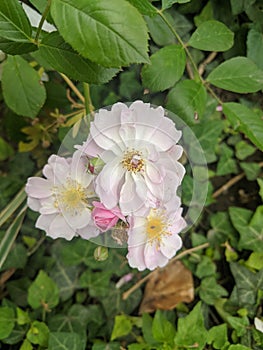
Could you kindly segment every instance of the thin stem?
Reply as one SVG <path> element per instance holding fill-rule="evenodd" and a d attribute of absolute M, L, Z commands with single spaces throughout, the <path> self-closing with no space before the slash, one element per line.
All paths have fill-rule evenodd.
<path fill-rule="evenodd" d="M 89 126 L 91 121 L 91 117 L 93 117 L 94 113 L 94 107 L 92 103 L 90 92 L 90 87 L 88 83 L 84 82 L 83 85 L 85 101 L 86 116 L 87 118 L 88 126 Z"/>
<path fill-rule="evenodd" d="M 198 70 L 198 69 L 195 62 L 186 45 L 182 40 L 180 36 L 169 21 L 163 13 L 162 11 L 157 11 L 160 16 L 169 28 L 182 47 L 183 47 L 194 69 L 197 74 L 198 78 L 203 82 L 202 80 L 203 80 L 201 76 L 199 75 Z"/>
<path fill-rule="evenodd" d="M 215 198 L 219 197 L 223 192 L 225 192 L 236 183 L 242 179 L 245 175 L 244 171 L 243 173 L 239 174 L 232 178 L 223 185 L 217 190 L 213 193 L 212 197 Z M 262 168 L 263 166 L 263 162 L 261 162 L 257 165 Z"/>
<path fill-rule="evenodd" d="M 60 74 L 61 76 L 73 91 L 78 97 L 81 101 L 81 102 L 85 103 L 85 97 L 84 97 L 73 83 L 65 74 L 61 73 Z"/>
<path fill-rule="evenodd" d="M 150 279 L 152 275 L 156 272 L 156 271 L 157 270 L 153 271 L 144 277 L 140 280 L 138 282 L 125 292 L 123 293 L 122 298 L 124 300 L 125 300 L 136 290 L 143 284 Z M 187 255 L 199 250 L 209 247 L 209 243 L 204 243 L 204 244 L 188 249 L 182 252 L 176 256 L 172 259 L 170 261 L 167 266 L 163 268 L 165 268 L 174 261 L 178 260 Z"/>
<path fill-rule="evenodd" d="M 191 63 L 194 70 L 194 76 L 196 76 L 210 93 L 217 101 L 220 105 L 223 103 L 213 90 L 206 82 L 202 77 L 199 72 L 198 68 L 190 52 L 187 47 L 187 46 L 182 40 L 180 36 L 169 21 L 162 11 L 159 10 L 157 11 L 159 15 L 163 20 L 169 28 L 179 43 L 184 49 Z M 193 79 L 193 74 L 190 74 L 190 78 Z M 190 68 L 188 65 L 188 72 Z"/>
<path fill-rule="evenodd" d="M 50 9 L 51 3 L 52 0 L 48 0 L 47 5 L 42 15 L 41 19 L 39 23 L 39 26 L 38 26 L 35 38 L 35 41 L 37 44 L 39 36 L 41 32 L 42 27 Z"/>

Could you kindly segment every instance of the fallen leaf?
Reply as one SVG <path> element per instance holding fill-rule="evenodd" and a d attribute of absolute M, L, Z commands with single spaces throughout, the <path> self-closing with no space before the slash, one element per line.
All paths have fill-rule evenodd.
<path fill-rule="evenodd" d="M 152 312 L 158 309 L 167 310 L 171 310 L 178 304 L 182 302 L 191 302 L 194 298 L 194 290 L 193 277 L 191 271 L 184 266 L 183 263 L 177 260 L 172 262 L 165 267 L 157 270 L 153 272 L 145 287 L 144 296 L 139 310 L 139 314 L 146 312 Z"/>

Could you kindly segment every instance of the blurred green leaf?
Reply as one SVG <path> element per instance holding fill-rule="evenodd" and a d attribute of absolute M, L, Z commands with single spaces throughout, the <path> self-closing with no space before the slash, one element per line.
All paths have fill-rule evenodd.
<path fill-rule="evenodd" d="M 27 39 L 30 39 L 32 30 L 31 26 L 27 17 L 20 3 L 16 0 L 1 0 L 0 5 L 0 37 L 19 42 L 24 41 Z"/>
<path fill-rule="evenodd" d="M 0 307 L 0 339 L 3 339 L 8 337 L 11 333 L 15 325 L 15 315 L 13 309 L 9 307 L 5 307 L 4 305 L 4 307 Z"/>
<path fill-rule="evenodd" d="M 116 317 L 115 315 L 114 327 L 111 336 L 111 341 L 129 334 L 131 332 L 132 328 L 132 323 L 130 317 L 126 315 L 117 315 Z"/>
<path fill-rule="evenodd" d="M 206 277 L 201 280 L 201 283 L 199 293 L 200 297 L 206 304 L 210 305 L 214 305 L 215 300 L 219 299 L 224 296 L 227 296 L 228 294 L 227 290 L 217 283 L 216 278 L 214 277 Z"/>
<path fill-rule="evenodd" d="M 192 80 L 182 80 L 169 92 L 167 100 L 166 108 L 170 110 L 176 114 L 181 118 L 189 125 L 195 125 L 195 118 L 196 113 L 201 120 L 204 113 L 206 104 L 207 96 L 206 90 L 203 85 Z"/>
<path fill-rule="evenodd" d="M 184 49 L 179 45 L 169 45 L 159 50 L 150 57 L 150 64 L 143 67 L 142 72 L 142 77 L 143 85 L 148 88 L 153 92 L 166 90 L 174 85 L 182 76 L 185 69 L 186 57 Z"/>
<path fill-rule="evenodd" d="M 19 350 L 33 350 L 33 347 L 30 342 L 26 339 L 25 339 L 22 344 Z"/>
<path fill-rule="evenodd" d="M 250 181 L 256 180 L 261 171 L 261 168 L 259 164 L 258 163 L 250 162 L 240 162 L 239 164 L 241 168 L 242 168 L 245 173 L 247 179 Z"/>
<path fill-rule="evenodd" d="M 258 68 L 253 61 L 245 57 L 234 57 L 222 63 L 217 67 L 209 74 L 206 81 L 220 88 L 230 91 L 240 93 L 249 93 L 256 92 L 262 89 L 263 85 L 263 71 Z"/>
<path fill-rule="evenodd" d="M 236 162 L 233 158 L 233 154 L 234 154 L 233 150 L 224 143 L 220 145 L 220 147 L 219 151 L 220 157 L 217 166 L 216 174 L 217 176 L 221 176 L 233 173 L 235 175 L 238 171 Z"/>
<path fill-rule="evenodd" d="M 88 288 L 90 296 L 95 297 L 106 296 L 108 293 L 109 283 L 110 281 L 111 273 L 107 272 L 93 272 L 89 270 L 86 270 L 80 277 L 80 286 L 83 288 Z"/>
<path fill-rule="evenodd" d="M 113 78 L 117 73 L 120 69 L 106 68 L 101 66 L 91 61 L 80 56 L 77 52 L 72 49 L 70 45 L 66 43 L 63 39 L 57 32 L 53 32 L 46 36 L 41 42 L 40 49 L 39 48 L 40 53 L 47 62 L 56 70 L 65 74 L 73 79 L 90 83 L 97 84 L 102 84 L 107 82 Z"/>
<path fill-rule="evenodd" d="M 175 346 L 190 347 L 194 346 L 196 349 L 201 350 L 203 349 L 206 343 L 207 337 L 207 331 L 204 325 L 204 320 L 201 309 L 201 302 L 199 302 L 187 316 L 183 318 L 182 317 L 178 319 L 178 326 L 176 335 L 174 341 Z"/>
<path fill-rule="evenodd" d="M 84 342 L 79 334 L 72 332 L 68 333 L 64 332 L 51 332 L 49 337 L 48 348 L 50 350 L 63 350 L 67 349 L 74 350 L 85 350 L 86 346 L 86 343 Z"/>
<path fill-rule="evenodd" d="M 33 322 L 32 322 L 31 326 L 27 333 L 27 338 L 31 343 L 36 344 L 37 344 L 43 347 L 47 347 L 48 343 L 49 334 L 49 330 L 47 326 L 44 322 L 40 322 L 36 320 Z"/>
<path fill-rule="evenodd" d="M 225 345 L 229 344 L 228 342 L 227 331 L 227 327 L 226 323 L 223 323 L 223 324 L 216 326 L 213 327 L 209 329 L 208 334 L 207 343 L 212 345 L 214 349 L 218 349 L 222 350 Z"/>
<path fill-rule="evenodd" d="M 59 302 L 59 291 L 57 286 L 53 280 L 42 270 L 40 270 L 36 278 L 30 286 L 28 290 L 28 302 L 31 307 L 35 309 L 42 307 L 46 310 L 51 309 L 56 306 Z"/>
<path fill-rule="evenodd" d="M 39 74 L 29 65 L 29 63 L 19 56 L 9 56 L 5 63 L 4 62 L 2 77 L 2 84 L 4 99 L 9 108 L 19 115 L 26 116 L 32 118 L 36 117 L 36 116 L 46 100 L 46 92 L 43 83 L 41 82 Z"/>
<path fill-rule="evenodd" d="M 175 329 L 171 322 L 167 320 L 167 319 L 162 311 L 158 310 L 157 310 L 153 319 L 152 326 L 152 333 L 155 340 L 159 342 L 168 343 L 172 345 L 173 345 L 173 342 L 175 334 Z"/>
<path fill-rule="evenodd" d="M 10 144 L 8 143 L 1 137 L 0 138 L 0 161 L 1 161 L 5 160 L 14 154 L 14 151 Z"/>
<path fill-rule="evenodd" d="M 229 49 L 233 46 L 234 40 L 234 33 L 224 24 L 218 21 L 212 20 L 201 23 L 192 35 L 188 43 L 191 46 L 197 49 L 208 51 L 225 51 Z"/>
<path fill-rule="evenodd" d="M 216 273 L 216 266 L 212 260 L 212 259 L 206 256 L 202 256 L 201 259 L 202 260 L 198 263 L 195 275 L 200 279 L 201 279 L 208 276 L 215 275 Z"/>
<path fill-rule="evenodd" d="M 134 63 L 143 63 L 148 62 L 147 47 L 147 40 L 148 38 L 146 25 L 139 11 L 126 1 L 122 0 L 101 0 L 94 2 L 86 2 L 86 0 L 59 0 L 51 2 L 51 14 L 61 34 L 68 43 L 83 56 L 93 61 L 106 67 L 117 67 Z"/>
<path fill-rule="evenodd" d="M 263 37 L 262 32 L 253 28 L 249 30 L 247 38 L 247 57 L 253 61 L 259 68 L 263 70 L 263 64 L 262 60 L 263 52 Z"/>
<path fill-rule="evenodd" d="M 25 206 L 20 212 L 9 227 L 6 232 L 0 244 L 0 269 L 2 268 L 4 263 L 19 232 L 24 219 L 25 212 L 27 207 Z"/>
<path fill-rule="evenodd" d="M 244 317 L 237 317 L 229 316 L 227 319 L 227 321 L 233 329 L 235 329 L 237 333 L 237 337 L 238 335 L 239 337 L 245 334 L 249 325 L 249 320 L 246 316 Z"/>
<path fill-rule="evenodd" d="M 234 128 L 243 133 L 260 149 L 263 151 L 263 135 L 262 120 L 260 116 L 255 113 L 247 107 L 241 104 L 233 102 L 223 103 L 223 111 Z"/>
<path fill-rule="evenodd" d="M 263 269 L 263 252 L 252 252 L 249 257 L 245 264 L 249 268 L 259 270 Z"/>
<path fill-rule="evenodd" d="M 22 42 L 12 41 L 8 39 L 0 37 L 0 50 L 1 50 L 7 54 L 14 55 L 19 55 L 28 53 L 37 50 L 37 46 L 30 41 L 28 40 L 26 40 Z"/>
<path fill-rule="evenodd" d="M 246 158 L 254 153 L 255 153 L 256 150 L 255 147 L 254 147 L 248 143 L 244 141 L 239 141 L 235 146 L 236 151 L 236 155 L 238 159 L 242 160 L 246 159 Z"/>
<path fill-rule="evenodd" d="M 260 190 L 259 189 L 259 194 L 263 202 L 263 179 L 259 178 L 257 180 Z"/>
<path fill-rule="evenodd" d="M 182 3 L 186 3 L 192 1 L 190 0 L 162 0 L 162 10 L 164 10 L 170 8 L 173 4 L 177 3 L 181 4 Z"/>

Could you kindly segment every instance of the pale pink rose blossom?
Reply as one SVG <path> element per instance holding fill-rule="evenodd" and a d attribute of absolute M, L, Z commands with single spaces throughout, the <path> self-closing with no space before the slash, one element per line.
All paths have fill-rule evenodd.
<path fill-rule="evenodd" d="M 165 207 L 151 210 L 148 216 L 144 217 L 132 216 L 129 218 L 128 241 L 128 251 L 127 258 L 130 266 L 141 271 L 145 269 L 154 270 L 155 268 L 165 266 L 168 262 L 182 246 L 182 241 L 179 233 L 186 227 L 186 223 L 182 216 L 182 208 L 179 206 L 175 207 L 172 203 L 168 205 L 170 208 Z M 181 203 L 178 199 L 176 203 Z"/>
<path fill-rule="evenodd" d="M 89 198 L 94 198 L 93 179 L 93 175 L 87 172 L 86 166 L 87 162 L 85 158 L 81 156 L 81 152 L 77 151 L 73 155 L 73 157 L 68 159 L 55 155 L 50 156 L 48 163 L 44 166 L 43 171 L 44 178 L 36 177 L 32 177 L 28 179 L 25 190 L 28 196 L 28 206 L 33 210 L 37 211 L 41 214 L 37 220 L 36 227 L 45 230 L 48 236 L 55 238 L 61 237 L 70 240 L 76 235 L 80 235 L 84 238 L 96 237 L 100 232 L 94 224 L 91 217 L 91 203 L 89 203 Z"/>
<path fill-rule="evenodd" d="M 82 152 L 90 157 L 99 157 L 105 164 L 95 180 L 95 189 L 102 203 L 109 209 L 119 206 L 123 215 L 147 215 L 151 207 L 158 207 L 159 203 L 168 201 L 175 195 L 185 173 L 185 169 L 178 161 L 182 154 L 183 150 L 177 143 L 181 136 L 181 132 L 176 129 L 173 121 L 165 116 L 163 107 L 153 108 L 149 104 L 137 101 L 128 106 L 122 103 L 116 103 L 111 110 L 100 109 L 90 126 L 90 134 L 87 141 L 81 146 L 77 146 Z"/>
<path fill-rule="evenodd" d="M 101 231 L 102 232 L 104 232 L 108 230 L 117 224 L 118 220 L 120 219 L 126 222 L 125 218 L 118 207 L 115 207 L 111 209 L 107 209 L 101 202 L 93 201 L 92 203 L 94 207 L 93 211 L 92 212 L 92 217 L 95 224 Z"/>

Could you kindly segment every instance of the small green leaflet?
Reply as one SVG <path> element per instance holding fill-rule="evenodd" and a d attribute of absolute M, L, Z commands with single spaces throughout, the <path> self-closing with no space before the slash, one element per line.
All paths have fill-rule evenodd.
<path fill-rule="evenodd" d="M 223 103 L 223 111 L 234 128 L 243 133 L 261 150 L 263 151 L 263 121 L 260 116 L 244 105 L 237 103 L 233 102 Z"/>
<path fill-rule="evenodd" d="M 234 40 L 234 33 L 224 24 L 218 21 L 214 20 L 209 20 L 201 23 L 192 35 L 188 43 L 191 46 L 197 49 L 209 51 L 225 51 L 229 49 L 233 46 Z"/>
<path fill-rule="evenodd" d="M 9 56 L 3 65 L 2 84 L 4 99 L 9 108 L 13 110 L 16 114 L 32 118 L 36 117 L 46 99 L 46 91 L 38 73 L 29 65 L 29 63 L 19 56 Z"/>
<path fill-rule="evenodd" d="M 13 41 L 20 42 L 31 38 L 32 29 L 28 19 L 20 3 L 16 0 L 0 0 L 0 37 Z"/>
<path fill-rule="evenodd" d="M 224 62 L 217 67 L 209 74 L 206 81 L 220 88 L 234 92 L 241 93 L 250 93 L 260 91 L 263 87 L 263 71 L 258 68 L 254 62 L 249 59 L 245 57 L 234 57 Z"/>
<path fill-rule="evenodd" d="M 85 57 L 93 61 L 106 67 L 119 67 L 123 65 L 128 65 L 132 63 L 146 63 L 149 61 L 147 52 L 148 44 L 148 36 L 146 24 L 138 10 L 128 2 L 124 0 L 99 0 L 95 1 L 77 0 L 54 0 L 51 5 L 51 14 L 63 38 L 78 52 Z"/>
<path fill-rule="evenodd" d="M 82 338 L 79 334 L 72 332 L 51 332 L 49 338 L 48 349 L 51 350 L 63 350 L 67 349 L 74 350 L 83 350 L 86 348 L 86 344 L 87 343 L 83 342 Z"/>
<path fill-rule="evenodd" d="M 141 14 L 146 15 L 151 17 L 157 15 L 157 9 L 153 6 L 149 0 L 128 0 L 131 4 L 139 10 Z"/>
<path fill-rule="evenodd" d="M 165 10 L 169 8 L 174 4 L 176 3 L 180 4 L 189 2 L 192 0 L 162 0 L 162 10 Z"/>
<path fill-rule="evenodd" d="M 162 48 L 150 57 L 151 64 L 144 66 L 142 72 L 142 77 L 143 85 L 148 88 L 153 92 L 166 90 L 174 85 L 182 76 L 185 69 L 186 59 L 185 51 L 183 47 L 179 45 L 170 45 Z"/>
<path fill-rule="evenodd" d="M 0 339 L 3 339 L 8 337 L 12 331 L 15 325 L 15 315 L 13 309 L 5 306 L 4 307 L 0 307 Z"/>

